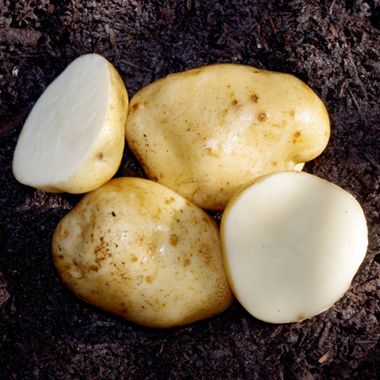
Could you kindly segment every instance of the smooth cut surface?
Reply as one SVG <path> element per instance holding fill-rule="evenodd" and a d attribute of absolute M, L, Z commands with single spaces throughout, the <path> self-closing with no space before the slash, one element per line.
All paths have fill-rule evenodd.
<path fill-rule="evenodd" d="M 340 188 L 318 177 L 302 172 L 284 172 L 270 175 L 262 178 L 235 197 L 228 205 L 222 218 L 221 237 L 226 270 L 233 290 L 237 298 L 250 314 L 261 320 L 274 323 L 281 323 L 301 321 L 325 311 L 344 295 L 365 256 L 368 242 L 366 221 L 362 208 L 352 195 Z"/>
<path fill-rule="evenodd" d="M 73 210 L 62 219 L 55 231 L 52 246 L 54 261 L 61 278 L 72 291 L 85 301 L 141 325 L 166 328 L 182 325 L 213 316 L 225 310 L 231 303 L 233 298 L 223 266 L 218 229 L 213 219 L 202 210 L 171 190 L 157 183 L 139 178 L 116 178 L 95 191 L 86 195 Z"/>
<path fill-rule="evenodd" d="M 102 56 L 95 54 L 89 54 L 77 58 L 49 85 L 34 106 L 23 127 L 15 150 L 13 162 L 13 171 L 17 180 L 24 184 L 47 191 L 58 192 L 82 193 L 95 189 L 112 177 L 119 167 L 124 146 L 124 127 L 128 109 L 128 95 L 122 80 L 112 65 Z"/>
<path fill-rule="evenodd" d="M 329 118 L 325 107 L 317 95 L 304 83 L 292 75 L 262 70 L 253 67 L 235 64 L 217 64 L 170 75 L 147 86 L 133 96 L 126 126 L 126 136 L 128 144 L 142 165 L 148 177 L 167 186 L 204 209 L 223 210 L 231 196 L 256 178 L 269 173 L 302 168 L 303 163 L 313 159 L 323 151 L 327 144 L 330 134 Z"/>

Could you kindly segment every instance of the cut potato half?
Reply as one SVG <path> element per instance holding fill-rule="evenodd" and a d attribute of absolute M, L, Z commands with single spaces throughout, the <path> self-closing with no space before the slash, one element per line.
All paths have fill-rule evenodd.
<path fill-rule="evenodd" d="M 273 323 L 283 323 L 301 321 L 319 314 L 330 307 L 344 295 L 365 256 L 368 242 L 366 221 L 362 208 L 352 195 L 337 186 L 310 174 L 292 171 L 273 174 L 261 178 L 254 184 L 248 187 L 230 201 L 222 218 L 221 236 L 225 264 L 230 283 L 237 298 L 250 314 L 261 320 Z"/>
<path fill-rule="evenodd" d="M 24 125 L 18 140 L 13 159 L 13 173 L 19 182 L 45 191 L 56 192 L 82 193 L 90 191 L 100 186 L 111 178 L 119 167 L 124 146 L 124 127 L 128 110 L 128 95 L 122 80 L 112 64 L 100 55 L 88 54 L 75 59 L 46 89 L 34 106 Z"/>

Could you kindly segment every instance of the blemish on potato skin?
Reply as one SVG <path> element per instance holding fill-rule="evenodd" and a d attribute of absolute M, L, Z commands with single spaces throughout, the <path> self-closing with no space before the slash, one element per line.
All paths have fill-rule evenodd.
<path fill-rule="evenodd" d="M 62 229 L 60 232 L 60 233 L 65 240 L 69 235 L 69 231 L 66 229 Z"/>
<path fill-rule="evenodd" d="M 295 111 L 293 110 L 292 109 L 289 113 L 291 117 L 294 117 L 295 115 Z"/>
<path fill-rule="evenodd" d="M 165 204 L 169 204 L 175 201 L 174 197 L 169 197 L 171 198 L 167 198 L 165 201 Z"/>
<path fill-rule="evenodd" d="M 100 242 L 99 244 L 95 246 L 94 251 L 95 261 L 97 265 L 101 266 L 102 260 L 103 262 L 106 258 L 111 256 L 110 247 L 109 249 L 109 244 L 105 242 L 103 237 L 100 237 Z"/>
<path fill-rule="evenodd" d="M 272 166 L 277 166 L 277 162 L 275 161 L 273 161 L 272 164 Z"/>
<path fill-rule="evenodd" d="M 207 147 L 206 149 L 205 147 L 206 154 L 213 157 L 219 157 L 219 154 L 213 149 L 209 147 Z"/>
<path fill-rule="evenodd" d="M 103 160 L 104 158 L 104 156 L 102 152 L 99 152 L 97 155 L 97 159 L 99 160 Z"/>
<path fill-rule="evenodd" d="M 132 255 L 131 258 L 130 262 L 131 261 L 133 263 L 137 262 L 138 260 L 138 258 L 134 255 Z"/>
<path fill-rule="evenodd" d="M 175 246 L 178 244 L 178 240 L 179 240 L 177 235 L 176 234 L 172 234 L 170 237 L 169 241 L 170 245 Z"/>
<path fill-rule="evenodd" d="M 152 284 L 154 280 L 155 279 L 151 276 L 147 276 L 146 278 L 146 282 L 149 284 Z"/>
<path fill-rule="evenodd" d="M 261 121 L 262 122 L 267 120 L 268 119 L 268 115 L 264 112 L 261 112 L 258 116 L 259 121 Z"/>
<path fill-rule="evenodd" d="M 183 265 L 185 267 L 189 266 L 191 263 L 192 262 L 188 259 L 185 259 Z"/>
<path fill-rule="evenodd" d="M 297 139 L 300 138 L 301 134 L 301 133 L 300 131 L 296 131 L 293 136 L 294 136 L 293 140 L 293 144 L 296 144 L 297 143 Z"/>
<path fill-rule="evenodd" d="M 234 99 L 231 104 L 234 106 L 238 105 L 238 101 L 235 99 Z"/>
<path fill-rule="evenodd" d="M 252 94 L 251 97 L 251 101 L 254 103 L 258 103 L 259 98 L 256 94 Z"/>

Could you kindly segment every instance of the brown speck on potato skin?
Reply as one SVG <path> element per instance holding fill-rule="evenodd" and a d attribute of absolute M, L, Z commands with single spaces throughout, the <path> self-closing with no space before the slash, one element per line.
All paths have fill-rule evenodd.
<path fill-rule="evenodd" d="M 146 281 L 148 284 L 152 284 L 154 279 L 153 277 L 149 275 L 149 276 L 146 277 Z"/>
<path fill-rule="evenodd" d="M 116 217 L 116 213 L 113 211 L 112 210 L 111 215 L 114 217 Z"/>
<path fill-rule="evenodd" d="M 68 229 L 60 228 L 59 234 L 60 232 L 60 234 L 64 239 L 68 237 L 69 235 L 69 231 Z"/>
<path fill-rule="evenodd" d="M 301 135 L 301 132 L 300 131 L 296 131 L 293 136 L 294 136 L 293 140 L 293 144 L 296 144 L 297 140 Z"/>
<path fill-rule="evenodd" d="M 259 98 L 256 94 L 252 94 L 251 97 L 251 101 L 254 103 L 258 103 Z"/>
<path fill-rule="evenodd" d="M 191 263 L 192 262 L 188 259 L 185 259 L 184 262 L 183 266 L 186 267 L 190 265 Z"/>
<path fill-rule="evenodd" d="M 170 243 L 170 245 L 175 246 L 178 244 L 178 240 L 179 240 L 177 235 L 176 234 L 172 234 L 170 237 L 169 241 Z"/>
<path fill-rule="evenodd" d="M 206 154 L 213 157 L 219 157 L 219 154 L 213 149 L 209 147 L 208 146 L 205 150 Z"/>
<path fill-rule="evenodd" d="M 169 197 L 171 198 L 167 198 L 165 201 L 165 204 L 169 204 L 175 201 L 174 197 Z"/>
<path fill-rule="evenodd" d="M 97 155 L 98 160 L 103 160 L 104 158 L 104 156 L 102 152 L 99 152 Z"/>
<path fill-rule="evenodd" d="M 138 101 L 137 103 L 133 104 L 131 108 L 133 110 L 131 111 L 136 111 L 138 109 L 139 105 Z"/>
<path fill-rule="evenodd" d="M 131 262 L 134 263 L 138 261 L 138 258 L 134 255 L 132 255 L 131 258 Z"/>
<path fill-rule="evenodd" d="M 258 116 L 259 121 L 263 121 L 262 122 L 267 120 L 268 116 L 265 112 L 261 112 Z"/>
<path fill-rule="evenodd" d="M 236 106 L 238 103 L 239 102 L 235 99 L 234 99 L 231 104 L 234 106 Z"/>

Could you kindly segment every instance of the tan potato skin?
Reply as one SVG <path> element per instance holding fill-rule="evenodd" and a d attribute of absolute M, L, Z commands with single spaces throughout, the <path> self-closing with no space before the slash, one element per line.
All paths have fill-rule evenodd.
<path fill-rule="evenodd" d="M 323 151 L 329 139 L 330 127 L 327 111 L 321 100 L 306 84 L 291 75 L 261 70 L 249 66 L 230 64 L 218 64 L 171 75 L 155 82 L 139 91 L 131 100 L 126 127 L 126 136 L 128 144 L 142 165 L 148 177 L 169 187 L 202 208 L 221 211 L 233 195 L 256 177 L 278 171 L 298 169 L 302 163 L 313 159 Z"/>
<path fill-rule="evenodd" d="M 40 187 L 41 190 L 52 192 L 66 192 L 76 194 L 92 191 L 101 186 L 114 176 L 120 165 L 125 143 L 124 133 L 128 110 L 128 94 L 122 79 L 111 63 L 107 63 L 111 82 L 111 94 L 106 117 L 106 128 L 104 128 L 95 145 L 89 154 L 88 157 L 79 170 L 74 173 L 71 177 L 59 183 L 54 186 Z"/>
<path fill-rule="evenodd" d="M 213 316 L 225 310 L 231 303 L 233 298 L 223 267 L 218 229 L 213 219 L 200 209 L 169 189 L 154 182 L 138 178 L 116 178 L 95 191 L 86 195 L 71 212 L 60 221 L 53 236 L 52 251 L 55 265 L 63 281 L 78 297 L 98 307 L 121 316 L 130 321 L 150 327 L 167 328 L 186 324 Z"/>

